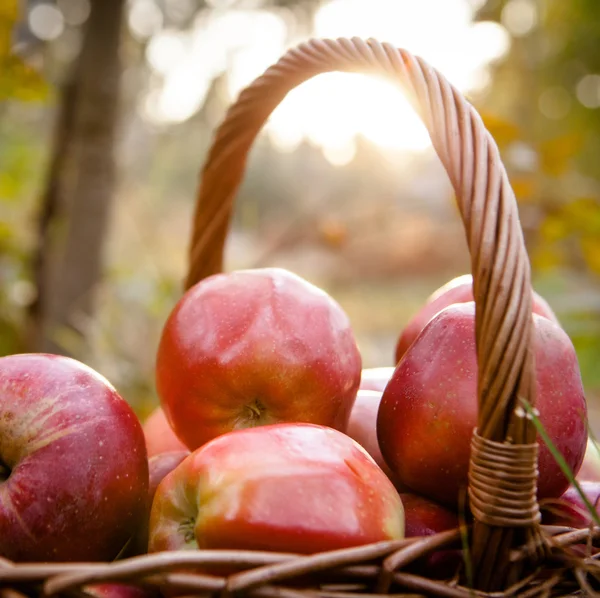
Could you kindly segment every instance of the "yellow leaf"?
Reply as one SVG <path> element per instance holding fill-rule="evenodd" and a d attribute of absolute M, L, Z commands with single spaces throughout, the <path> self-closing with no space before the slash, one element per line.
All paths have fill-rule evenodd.
<path fill-rule="evenodd" d="M 537 181 L 531 176 L 519 176 L 511 179 L 511 185 L 517 199 L 522 202 L 531 202 L 536 198 L 536 194 L 538 187 Z"/>
<path fill-rule="evenodd" d="M 0 3 L 0 21 L 4 20 L 14 22 L 18 19 L 19 9 L 19 4 L 18 0 L 3 0 Z"/>
<path fill-rule="evenodd" d="M 547 247 L 549 246 L 544 246 L 533 253 L 532 260 L 532 264 L 535 269 L 539 271 L 548 271 L 564 265 L 565 261 L 564 256 L 559 247 L 555 246 Z"/>
<path fill-rule="evenodd" d="M 597 274 L 600 274 L 600 239 L 595 236 L 589 236 L 580 238 L 580 245 L 585 260 L 590 270 Z"/>
<path fill-rule="evenodd" d="M 564 206 L 563 210 L 565 218 L 571 223 L 571 227 L 577 231 L 585 232 L 591 235 L 596 235 L 600 236 L 600 199 L 592 197 L 582 197 L 573 200 Z"/>
<path fill-rule="evenodd" d="M 570 232 L 570 228 L 567 221 L 559 214 L 557 215 L 551 215 L 546 217 L 541 226 L 540 232 L 543 239 L 547 242 L 552 243 L 563 239 L 568 236 Z"/>
<path fill-rule="evenodd" d="M 8 55 L 10 52 L 12 36 L 12 32 L 19 15 L 18 4 L 18 0 L 0 0 L 0 58 L 4 55 Z"/>
<path fill-rule="evenodd" d="M 543 171 L 549 174 L 556 176 L 563 174 L 567 169 L 571 160 L 581 149 L 583 142 L 583 136 L 579 133 L 571 133 L 544 141 L 539 144 L 539 151 Z"/>
<path fill-rule="evenodd" d="M 43 99 L 47 96 L 49 89 L 47 84 L 42 77 L 40 73 L 14 56 L 10 56 L 0 61 L 0 101 L 8 99 L 16 99 L 24 101 L 34 101 Z"/>
<path fill-rule="evenodd" d="M 8 99 L 16 99 L 27 101 L 43 99 L 48 92 L 48 88 L 40 73 L 24 62 L 17 56 L 12 53 L 13 31 L 19 16 L 19 0 L 0 0 L 0 101 Z"/>
<path fill-rule="evenodd" d="M 326 245 L 334 249 L 338 249 L 344 245 L 347 241 L 348 233 L 346 226 L 342 221 L 330 218 L 322 220 L 318 224 L 318 230 L 321 241 Z"/>
<path fill-rule="evenodd" d="M 485 126 L 499 146 L 508 144 L 519 138 L 519 130 L 516 124 L 489 113 L 480 113 Z"/>

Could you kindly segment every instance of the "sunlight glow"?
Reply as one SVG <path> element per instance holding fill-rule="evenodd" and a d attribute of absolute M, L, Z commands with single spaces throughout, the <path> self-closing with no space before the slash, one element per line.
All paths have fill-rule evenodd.
<path fill-rule="evenodd" d="M 28 16 L 28 22 L 31 32 L 39 39 L 45 41 L 50 41 L 59 37 L 64 30 L 64 18 L 62 12 L 56 7 L 49 4 L 38 4 L 31 9 Z"/>
<path fill-rule="evenodd" d="M 164 5 L 164 9 L 167 16 L 171 21 L 182 25 L 193 13 L 195 9 L 196 0 L 167 0 Z"/>
<path fill-rule="evenodd" d="M 145 116 L 156 122 L 184 122 L 201 107 L 213 77 L 227 71 L 227 87 L 231 98 L 279 58 L 288 46 L 299 42 L 290 39 L 286 22 L 279 14 L 265 10 L 230 10 L 205 11 L 198 17 L 190 33 L 164 31 L 154 35 L 147 49 L 147 61 L 160 79 L 160 84 L 150 90 L 144 109 Z M 489 83 L 489 65 L 506 55 L 510 44 L 509 34 L 502 25 L 490 22 L 472 23 L 475 0 L 330 0 L 322 5 L 315 15 L 313 35 L 320 37 L 359 36 L 387 41 L 423 57 L 464 93 L 484 90 Z M 398 88 L 389 82 L 366 76 L 332 73 L 316 77 L 292 91 L 272 115 L 265 128 L 274 146 L 283 151 L 293 151 L 304 140 L 321 148 L 325 157 L 333 164 L 341 166 L 350 162 L 356 153 L 356 140 L 361 136 L 386 151 L 421 152 L 431 146 L 427 132 Z M 151 0 L 134 0 L 134 6 L 144 3 L 153 4 Z M 229 3 L 213 1 L 221 9 Z"/>
<path fill-rule="evenodd" d="M 421 150 L 428 147 L 430 143 L 426 129 L 417 118 L 401 91 L 389 82 L 355 74 L 332 73 L 316 77 L 290 92 L 285 101 L 278 106 L 266 126 L 269 135 L 282 139 L 288 131 L 294 138 L 303 137 L 318 147 L 337 149 L 344 144 L 352 145 L 359 134 L 385 149 L 398 149 Z"/>
<path fill-rule="evenodd" d="M 240 11 L 226 12 L 215 24 L 218 30 L 216 39 L 235 40 L 229 49 L 230 62 L 228 76 L 228 86 L 231 97 L 234 97 L 248 84 L 279 58 L 285 49 L 287 32 L 286 25 L 282 18 L 274 13 L 267 11 Z"/>
<path fill-rule="evenodd" d="M 356 153 L 356 144 L 353 139 L 348 142 L 342 143 L 338 145 L 326 145 L 323 149 L 323 155 L 333 166 L 344 166 L 350 163 L 353 159 Z"/>
<path fill-rule="evenodd" d="M 162 26 L 163 20 L 163 16 L 161 11 L 153 0 L 133 0 L 129 10 L 128 21 L 129 29 L 135 37 L 141 40 L 146 39 L 159 32 Z"/>
<path fill-rule="evenodd" d="M 89 17 L 91 10 L 91 5 L 90 0 L 57 0 L 57 5 L 62 13 L 66 23 L 72 26 L 80 26 L 86 22 Z"/>
<path fill-rule="evenodd" d="M 147 95 L 144 105 L 144 115 L 150 120 L 156 123 L 183 122 L 187 120 L 199 110 L 203 102 L 209 87 L 209 81 L 199 77 L 191 79 L 185 70 L 181 69 L 169 77 L 169 84 L 161 89 L 154 89 Z"/>
<path fill-rule="evenodd" d="M 510 31 L 513 36 L 525 36 L 534 29 L 538 22 L 538 14 L 536 5 L 534 0 L 509 0 L 502 9 L 501 18 L 502 24 Z"/>
<path fill-rule="evenodd" d="M 182 34 L 166 30 L 152 37 L 146 49 L 146 56 L 149 64 L 155 71 L 161 74 L 166 75 L 180 63 L 185 60 L 186 49 Z"/>
<path fill-rule="evenodd" d="M 556 120 L 561 119 L 567 116 L 571 107 L 571 96 L 567 90 L 561 86 L 556 86 L 544 90 L 540 95 L 538 102 L 539 108 L 543 115 L 550 119 Z"/>
<path fill-rule="evenodd" d="M 592 109 L 600 107 L 600 75 L 596 74 L 588 74 L 579 81 L 576 88 L 577 97 L 581 104 L 586 107 Z"/>

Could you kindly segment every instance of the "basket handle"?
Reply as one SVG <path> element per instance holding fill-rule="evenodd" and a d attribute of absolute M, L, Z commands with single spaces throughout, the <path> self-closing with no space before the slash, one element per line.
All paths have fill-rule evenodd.
<path fill-rule="evenodd" d="M 482 440 L 525 447 L 529 452 L 514 466 L 523 469 L 523 459 L 529 462 L 532 480 L 528 490 L 528 516 L 521 523 L 473 511 L 480 524 L 472 543 L 481 548 L 480 566 L 487 560 L 490 565 L 484 568 L 492 576 L 496 554 L 486 554 L 483 539 L 493 532 L 486 526 L 524 527 L 533 530 L 539 518 L 535 496 L 537 452 L 535 428 L 518 403 L 520 397 L 535 405 L 534 364 L 532 350 L 532 297 L 529 264 L 515 198 L 496 145 L 477 112 L 445 78 L 423 60 L 402 49 L 372 40 L 342 39 L 313 39 L 289 51 L 241 93 L 218 130 L 203 170 L 196 204 L 186 288 L 208 276 L 222 271 L 224 246 L 232 215 L 234 198 L 244 172 L 249 149 L 265 121 L 290 90 L 312 77 L 325 72 L 338 71 L 379 75 L 399 84 L 427 128 L 433 145 L 454 187 L 470 253 L 476 311 L 476 336 L 478 363 L 478 428 L 471 456 L 471 468 Z M 469 489 L 472 503 L 475 484 L 471 478 Z M 493 458 L 488 450 L 484 460 Z"/>

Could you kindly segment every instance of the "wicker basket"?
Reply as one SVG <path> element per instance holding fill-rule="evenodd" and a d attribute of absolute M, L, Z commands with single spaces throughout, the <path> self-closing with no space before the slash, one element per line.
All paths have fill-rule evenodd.
<path fill-rule="evenodd" d="M 194 222 L 186 287 L 222 270 L 224 247 L 231 219 L 235 194 L 242 178 L 250 146 L 270 114 L 291 89 L 317 74 L 333 71 L 356 72 L 383 76 L 400 85 L 422 120 L 454 187 L 470 250 L 476 303 L 476 334 L 479 375 L 478 429 L 473 434 L 469 478 L 469 503 L 473 524 L 432 536 L 387 542 L 307 556 L 249 551 L 206 550 L 158 553 L 109 563 L 15 564 L 0 559 L 0 592 L 3 596 L 69 594 L 80 594 L 91 584 L 118 580 L 145 589 L 199 595 L 240 593 L 267 598 L 300 598 L 310 596 L 333 598 L 380 595 L 495 596 L 536 596 L 593 594 L 599 572 L 592 550 L 599 528 L 575 529 L 540 525 L 540 512 L 536 498 L 537 460 L 536 430 L 520 399 L 535 405 L 534 365 L 531 347 L 532 332 L 530 268 L 514 196 L 496 146 L 476 111 L 448 81 L 421 59 L 403 50 L 368 39 L 311 40 L 289 51 L 239 95 L 218 131 L 202 174 Z M 432 552 L 463 547 L 464 565 L 447 579 L 439 579 L 439 571 L 415 566 Z M 236 573 L 221 577 L 193 572 L 203 565 L 223 564 Z M 569 547 L 588 542 L 588 557 Z"/>

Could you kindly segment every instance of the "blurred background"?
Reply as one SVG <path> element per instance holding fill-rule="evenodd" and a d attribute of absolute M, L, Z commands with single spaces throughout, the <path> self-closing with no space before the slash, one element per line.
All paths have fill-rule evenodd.
<path fill-rule="evenodd" d="M 182 291 L 192 215 L 200 171 L 215 130 L 235 96 L 287 49 L 311 36 L 371 36 L 406 48 L 439 69 L 476 106 L 499 146 L 517 196 L 537 290 L 549 301 L 576 347 L 594 422 L 600 385 L 600 3 L 594 0 L 152 0 L 0 0 L 0 355 L 24 351 L 54 351 L 74 356 L 106 375 L 143 417 L 157 404 L 152 370 L 162 324 Z M 290 269 L 330 292 L 350 314 L 366 367 L 393 365 L 394 345 L 404 325 L 432 291 L 451 278 L 470 271 L 464 235 L 447 178 L 429 144 L 427 134 L 400 92 L 389 83 L 356 75 L 321 75 L 289 94 L 271 118 L 254 147 L 236 205 L 234 225 L 227 246 L 227 269 L 278 265 Z"/>

